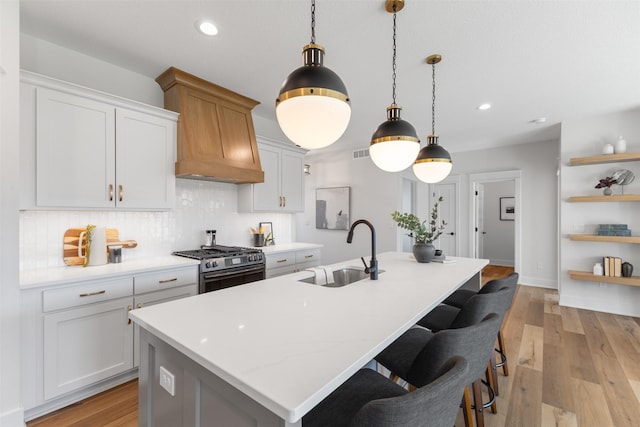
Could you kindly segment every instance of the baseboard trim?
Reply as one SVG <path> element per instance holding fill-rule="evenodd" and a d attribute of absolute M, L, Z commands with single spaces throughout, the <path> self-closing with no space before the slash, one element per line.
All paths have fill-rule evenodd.
<path fill-rule="evenodd" d="M 105 380 L 93 385 L 48 401 L 42 404 L 24 411 L 24 421 L 29 421 L 70 405 L 129 381 L 138 377 L 138 367 L 123 374 Z M 5 426 L 1 422 L 0 426 Z"/>
<path fill-rule="evenodd" d="M 4 413 L 0 414 L 0 426 L 7 427 L 24 427 L 26 426 L 24 418 L 24 411 L 22 407 L 19 407 Z"/>
<path fill-rule="evenodd" d="M 640 307 L 631 303 L 622 303 L 616 304 L 611 302 L 613 301 L 600 298 L 588 298 L 564 295 L 560 294 L 559 305 L 575 308 L 620 315 L 635 317 L 640 317 Z"/>
<path fill-rule="evenodd" d="M 538 278 L 527 276 L 523 276 L 521 275 L 519 279 L 519 284 L 524 285 L 533 286 L 551 289 L 558 289 L 558 282 L 555 280 L 546 279 Z"/>

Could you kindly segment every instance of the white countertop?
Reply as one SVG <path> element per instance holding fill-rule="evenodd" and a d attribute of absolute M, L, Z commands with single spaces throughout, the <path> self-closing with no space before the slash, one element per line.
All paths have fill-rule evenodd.
<path fill-rule="evenodd" d="M 65 284 L 81 281 L 111 278 L 121 275 L 126 275 L 149 272 L 158 272 L 162 270 L 192 265 L 199 265 L 200 261 L 182 257 L 170 255 L 166 256 L 143 258 L 125 261 L 121 263 L 112 263 L 99 266 L 91 266 L 87 267 L 77 266 L 67 266 L 55 268 L 22 272 L 20 276 L 20 285 L 21 289 L 27 289 Z"/>
<path fill-rule="evenodd" d="M 378 282 L 367 279 L 339 288 L 330 288 L 299 282 L 301 278 L 309 277 L 312 273 L 304 271 L 131 311 L 129 316 L 137 323 L 286 420 L 295 422 L 440 302 L 484 267 L 489 260 L 457 258 L 455 263 L 417 263 L 410 254 L 389 252 L 378 255 L 380 273 Z M 361 266 L 360 258 L 331 266 Z"/>
<path fill-rule="evenodd" d="M 295 242 L 290 243 L 278 244 L 272 246 L 256 247 L 262 250 L 266 255 L 279 253 L 293 251 L 309 249 L 317 248 L 321 248 L 325 245 L 319 244 L 311 243 Z"/>

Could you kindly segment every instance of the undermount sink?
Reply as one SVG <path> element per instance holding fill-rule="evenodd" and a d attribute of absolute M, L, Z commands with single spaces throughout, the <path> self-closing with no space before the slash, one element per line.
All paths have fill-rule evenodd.
<path fill-rule="evenodd" d="M 325 287 L 341 287 L 364 279 L 369 278 L 369 273 L 365 273 L 362 268 L 347 267 L 339 269 L 333 271 L 333 283 L 326 284 L 324 278 L 316 283 L 316 278 L 312 276 L 304 279 L 298 281 L 313 284 Z M 383 273 L 385 271 L 380 269 L 379 273 Z"/>

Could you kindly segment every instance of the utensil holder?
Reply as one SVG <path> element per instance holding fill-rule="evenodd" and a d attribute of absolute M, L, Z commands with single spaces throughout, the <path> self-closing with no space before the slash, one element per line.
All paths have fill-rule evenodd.
<path fill-rule="evenodd" d="M 264 234 L 253 234 L 253 246 L 256 247 L 263 247 L 264 245 Z"/>

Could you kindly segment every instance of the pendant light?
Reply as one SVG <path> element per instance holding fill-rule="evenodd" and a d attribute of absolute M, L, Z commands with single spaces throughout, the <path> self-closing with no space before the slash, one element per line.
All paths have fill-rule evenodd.
<path fill-rule="evenodd" d="M 351 112 L 350 102 L 346 88 L 339 76 L 331 70 L 323 66 L 324 48 L 315 42 L 315 0 L 311 1 L 311 42 L 303 48 L 303 66 L 296 69 L 284 80 L 278 97 L 276 101 L 276 115 L 280 128 L 287 137 L 296 144 L 309 150 L 323 148 L 333 143 L 344 133 L 350 120 Z"/>
<path fill-rule="evenodd" d="M 420 143 L 414 127 L 408 122 L 400 118 L 401 107 L 396 104 L 396 14 L 404 7 L 404 0 L 386 0 L 384 9 L 393 14 L 393 43 L 392 76 L 393 83 L 392 88 L 392 103 L 387 109 L 387 120 L 378 126 L 371 139 L 369 152 L 372 160 L 380 169 L 390 172 L 395 172 L 403 170 L 413 164 L 420 149 Z"/>
<path fill-rule="evenodd" d="M 436 183 L 441 181 L 448 176 L 452 168 L 452 163 L 450 154 L 443 147 L 438 144 L 438 135 L 435 134 L 435 65 L 441 61 L 441 56 L 437 54 L 429 56 L 425 61 L 432 66 L 432 134 L 428 136 L 427 145 L 421 149 L 413 166 L 413 170 L 416 176 L 422 181 L 428 183 Z"/>

